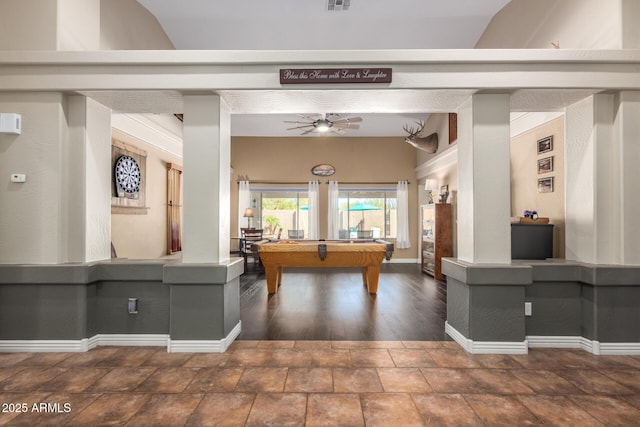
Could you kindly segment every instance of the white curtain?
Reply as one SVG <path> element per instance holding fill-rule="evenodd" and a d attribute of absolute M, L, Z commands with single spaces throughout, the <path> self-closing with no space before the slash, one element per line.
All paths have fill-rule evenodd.
<path fill-rule="evenodd" d="M 332 240 L 339 239 L 339 187 L 337 181 L 329 181 L 328 196 L 328 234 L 327 239 Z"/>
<path fill-rule="evenodd" d="M 308 221 L 309 227 L 308 234 L 308 238 L 315 240 L 319 239 L 319 181 L 309 181 L 308 188 Z"/>
<path fill-rule="evenodd" d="M 238 225 L 237 236 L 241 236 L 241 228 L 246 228 L 248 220 L 244 217 L 244 213 L 247 208 L 251 207 L 250 190 L 250 186 L 249 181 L 239 181 L 238 207 Z"/>
<path fill-rule="evenodd" d="M 400 249 L 410 248 L 409 223 L 408 192 L 408 181 L 399 181 L 397 185 L 397 228 L 396 247 Z"/>

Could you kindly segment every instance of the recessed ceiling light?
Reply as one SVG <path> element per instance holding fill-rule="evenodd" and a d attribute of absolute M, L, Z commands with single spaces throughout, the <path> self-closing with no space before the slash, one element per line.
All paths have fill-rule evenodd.
<path fill-rule="evenodd" d="M 333 11 L 348 10 L 350 5 L 350 0 L 328 0 L 327 9 L 329 11 Z"/>

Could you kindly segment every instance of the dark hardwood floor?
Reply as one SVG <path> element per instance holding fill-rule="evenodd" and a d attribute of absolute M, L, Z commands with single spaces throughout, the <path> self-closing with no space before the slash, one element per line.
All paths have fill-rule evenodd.
<path fill-rule="evenodd" d="M 250 264 L 248 272 L 241 276 L 241 310 L 242 332 L 238 339 L 243 340 L 397 340 L 436 341 L 451 340 L 443 333 L 446 316 L 446 285 L 421 272 L 418 265 L 410 264 L 387 264 L 382 265 L 377 295 L 370 295 L 363 285 L 360 268 L 285 268 L 282 285 L 276 294 L 269 296 L 266 289 L 265 276 L 254 266 Z"/>

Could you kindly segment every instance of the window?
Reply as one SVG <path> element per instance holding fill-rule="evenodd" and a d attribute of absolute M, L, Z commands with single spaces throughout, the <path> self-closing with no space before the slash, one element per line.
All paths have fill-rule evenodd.
<path fill-rule="evenodd" d="M 258 221 L 254 227 L 264 229 L 264 236 L 268 238 L 304 238 L 308 236 L 308 193 L 307 189 L 253 189 L 251 192 L 251 202 L 256 212 L 254 220 Z"/>
<path fill-rule="evenodd" d="M 339 195 L 339 239 L 365 238 L 395 238 L 397 227 L 396 221 L 397 203 L 396 191 L 392 189 L 384 189 L 380 190 L 340 190 Z"/>

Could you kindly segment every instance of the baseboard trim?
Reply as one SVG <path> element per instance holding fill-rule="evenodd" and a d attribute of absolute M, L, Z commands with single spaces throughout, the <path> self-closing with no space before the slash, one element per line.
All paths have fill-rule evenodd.
<path fill-rule="evenodd" d="M 19 352 L 87 352 L 91 347 L 90 346 L 89 339 L 82 339 L 80 340 L 4 340 L 0 341 L 0 353 L 4 352 L 8 353 Z"/>
<path fill-rule="evenodd" d="M 507 342 L 485 341 L 474 341 L 467 338 L 447 322 L 445 322 L 445 332 L 456 342 L 468 352 L 474 354 L 528 354 L 528 345 L 526 340 L 522 342 Z"/>
<path fill-rule="evenodd" d="M 91 339 L 95 339 L 96 346 L 166 346 L 170 336 L 166 334 L 98 334 Z"/>
<path fill-rule="evenodd" d="M 574 348 L 584 350 L 595 355 L 640 355 L 640 343 L 604 343 L 577 336 L 528 336 L 527 339 L 530 348 Z"/>
<path fill-rule="evenodd" d="M 0 341 L 0 352 L 85 352 L 98 346 L 168 346 L 169 335 L 163 334 L 98 334 L 88 338 L 77 340 L 6 340 Z"/>
<path fill-rule="evenodd" d="M 385 263 L 400 264 L 419 264 L 420 260 L 416 258 L 392 258 L 388 261 L 384 261 Z"/>
<path fill-rule="evenodd" d="M 584 338 L 576 336 L 526 336 L 530 348 L 559 348 L 582 349 L 589 351 L 592 349 L 592 342 Z"/>
<path fill-rule="evenodd" d="M 598 342 L 598 345 L 600 352 L 595 354 L 608 355 L 640 355 L 640 343 L 602 343 Z"/>
<path fill-rule="evenodd" d="M 238 323 L 226 337 L 219 340 L 168 340 L 167 351 L 170 353 L 221 353 L 225 352 L 241 332 L 241 320 Z"/>

